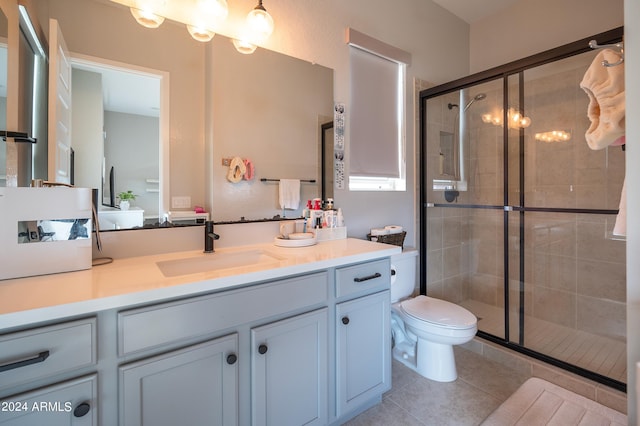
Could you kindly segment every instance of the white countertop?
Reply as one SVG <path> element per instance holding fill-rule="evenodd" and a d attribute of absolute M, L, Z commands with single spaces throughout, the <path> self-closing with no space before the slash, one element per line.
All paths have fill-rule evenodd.
<path fill-rule="evenodd" d="M 274 279 L 290 275 L 307 273 L 316 270 L 386 257 L 401 253 L 401 247 L 350 238 L 321 242 L 311 247 L 285 248 L 269 244 L 217 249 L 215 254 L 204 254 L 200 251 L 191 251 L 118 259 L 109 264 L 94 267 L 88 270 L 0 281 L 0 331 L 39 322 L 93 313 L 98 311 L 192 295 L 205 292 L 229 289 L 253 282 Z M 248 250 L 262 250 L 280 258 L 279 262 L 203 272 L 167 278 L 162 274 L 156 262 L 201 256 L 214 256 L 218 253 L 244 252 Z"/>

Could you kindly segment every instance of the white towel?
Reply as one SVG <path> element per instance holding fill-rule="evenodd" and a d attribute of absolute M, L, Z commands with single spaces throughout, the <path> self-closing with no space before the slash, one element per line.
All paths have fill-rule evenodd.
<path fill-rule="evenodd" d="M 300 201 L 300 180 L 296 179 L 280 179 L 279 186 L 279 201 L 281 209 L 290 209 L 294 210 L 298 209 Z"/>

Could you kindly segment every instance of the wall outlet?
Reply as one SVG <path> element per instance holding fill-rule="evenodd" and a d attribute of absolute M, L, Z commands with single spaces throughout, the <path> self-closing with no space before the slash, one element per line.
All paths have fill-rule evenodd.
<path fill-rule="evenodd" d="M 171 208 L 178 209 L 186 209 L 191 207 L 191 197 L 189 196 L 173 196 L 175 197 L 171 197 Z"/>

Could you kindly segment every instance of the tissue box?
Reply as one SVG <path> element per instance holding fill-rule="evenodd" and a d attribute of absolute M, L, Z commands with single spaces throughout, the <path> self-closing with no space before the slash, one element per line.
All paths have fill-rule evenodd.
<path fill-rule="evenodd" d="M 92 191 L 88 188 L 78 188 L 56 187 L 50 188 L 6 187 L 0 189 L 0 209 L 2 216 L 0 223 L 0 245 L 3 249 L 0 280 L 5 279 L 89 269 L 92 265 Z"/>

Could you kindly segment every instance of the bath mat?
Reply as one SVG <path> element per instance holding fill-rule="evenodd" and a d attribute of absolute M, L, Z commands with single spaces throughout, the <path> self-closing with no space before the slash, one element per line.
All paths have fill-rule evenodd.
<path fill-rule="evenodd" d="M 482 424 L 486 426 L 491 425 L 501 426 L 506 425 L 520 425 L 524 426 L 541 425 L 559 425 L 566 426 L 579 425 L 583 426 L 600 425 L 627 425 L 627 416 L 601 404 L 539 378 L 530 378 L 512 395 L 493 412 Z"/>

